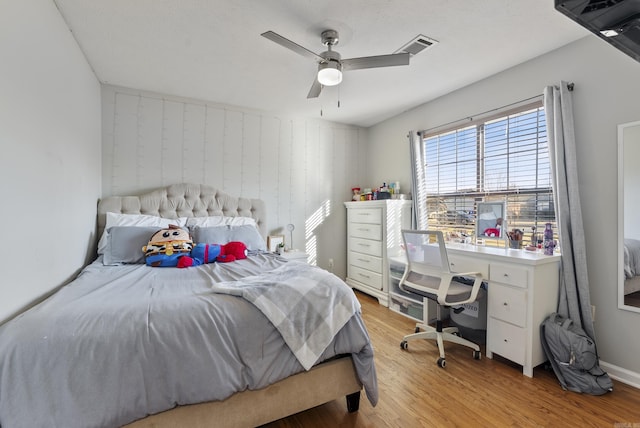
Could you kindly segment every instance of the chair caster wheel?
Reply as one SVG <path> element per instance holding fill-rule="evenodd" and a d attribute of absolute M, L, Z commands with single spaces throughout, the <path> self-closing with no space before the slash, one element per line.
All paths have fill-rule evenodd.
<path fill-rule="evenodd" d="M 443 357 L 437 359 L 437 365 L 442 368 L 445 368 L 446 365 L 445 358 L 441 358 Z"/>
<path fill-rule="evenodd" d="M 416 327 L 414 331 L 414 333 L 419 333 L 420 332 L 420 328 L 418 327 Z"/>
<path fill-rule="evenodd" d="M 400 344 L 400 348 L 404 350 L 407 350 L 408 348 L 408 342 L 406 341 L 402 341 Z"/>
<path fill-rule="evenodd" d="M 474 349 L 473 354 L 473 358 L 476 360 L 480 360 L 481 358 L 481 352 L 479 351 L 475 351 Z"/>

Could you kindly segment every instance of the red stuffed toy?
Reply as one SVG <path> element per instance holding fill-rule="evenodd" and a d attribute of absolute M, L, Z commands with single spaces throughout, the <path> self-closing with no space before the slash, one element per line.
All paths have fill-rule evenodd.
<path fill-rule="evenodd" d="M 220 254 L 217 256 L 216 261 L 221 262 L 231 262 L 236 260 L 245 259 L 247 256 L 247 248 L 244 243 L 235 241 L 236 242 L 230 242 L 223 246 L 222 244 Z"/>

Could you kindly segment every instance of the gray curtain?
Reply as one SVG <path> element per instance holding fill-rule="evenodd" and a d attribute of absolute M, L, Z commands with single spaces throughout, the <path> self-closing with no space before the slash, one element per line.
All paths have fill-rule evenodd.
<path fill-rule="evenodd" d="M 412 229 L 427 230 L 426 195 L 425 166 L 424 145 L 422 141 L 422 135 L 418 132 L 410 131 L 408 135 L 410 146 L 410 150 L 412 174 L 411 184 L 412 202 L 413 207 L 412 214 Z"/>
<path fill-rule="evenodd" d="M 571 91 L 574 85 L 562 81 L 559 87 L 549 86 L 544 89 L 544 102 L 552 175 L 552 182 L 560 248 L 562 255 L 562 262 L 558 313 L 573 320 L 573 322 L 581 326 L 590 337 L 595 340 L 590 299 L 585 240 L 578 184 L 575 140 Z"/>

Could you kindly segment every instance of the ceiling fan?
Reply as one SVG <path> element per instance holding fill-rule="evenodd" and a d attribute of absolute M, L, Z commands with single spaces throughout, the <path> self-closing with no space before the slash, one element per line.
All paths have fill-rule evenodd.
<path fill-rule="evenodd" d="M 342 80 L 342 71 L 360 69 L 392 66 L 409 65 L 410 54 L 406 52 L 393 54 L 345 59 L 342 59 L 340 54 L 332 49 L 339 42 L 339 35 L 337 31 L 329 29 L 322 32 L 321 37 L 322 44 L 326 46 L 327 51 L 317 54 L 278 34 L 272 31 L 268 31 L 260 35 L 303 56 L 316 60 L 318 63 L 318 73 L 306 98 L 315 98 L 319 96 L 323 86 L 333 86 L 339 84 Z"/>

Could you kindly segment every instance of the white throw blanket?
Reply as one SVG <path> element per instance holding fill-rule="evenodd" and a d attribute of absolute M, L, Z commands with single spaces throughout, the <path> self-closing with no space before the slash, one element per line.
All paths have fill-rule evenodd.
<path fill-rule="evenodd" d="M 247 277 L 238 281 L 217 283 L 212 288 L 213 292 L 240 296 L 254 304 L 271 322 L 278 330 L 289 347 L 303 367 L 308 370 L 314 365 L 337 333 L 355 313 L 360 312 L 360 305 L 352 291 L 344 282 L 334 275 L 322 269 L 299 262 L 290 262 L 272 271 L 258 276 Z"/>

